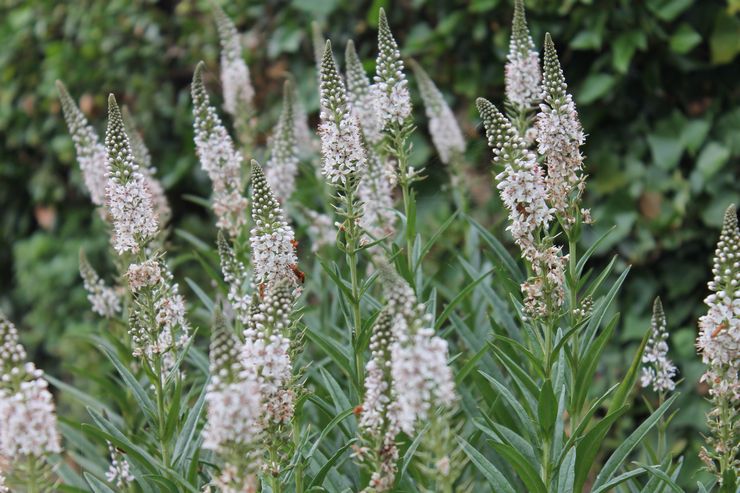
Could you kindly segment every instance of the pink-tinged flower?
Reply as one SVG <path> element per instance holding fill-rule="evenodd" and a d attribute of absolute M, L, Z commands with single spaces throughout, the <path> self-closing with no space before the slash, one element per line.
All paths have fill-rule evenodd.
<path fill-rule="evenodd" d="M 411 105 L 410 94 L 404 72 L 404 66 L 398 46 L 389 27 L 385 11 L 381 8 L 379 13 L 378 34 L 378 54 L 376 62 L 376 73 L 373 87 L 382 125 L 385 130 L 390 124 L 400 125 L 404 124 L 411 114 Z"/>
<path fill-rule="evenodd" d="M 460 128 L 452 111 L 437 87 L 428 75 L 417 62 L 412 61 L 411 66 L 414 72 L 425 107 L 426 114 L 429 120 L 429 131 L 434 145 L 443 163 L 448 164 L 452 161 L 453 157 L 462 155 L 465 149 L 465 142 Z"/>
<path fill-rule="evenodd" d="M 270 187 L 281 202 L 285 203 L 293 193 L 299 164 L 298 147 L 295 133 L 296 125 L 294 113 L 295 91 L 291 82 L 286 80 L 283 92 L 283 108 L 278 122 L 274 130 L 270 145 L 270 157 L 265 166 L 265 174 Z"/>
<path fill-rule="evenodd" d="M 145 177 L 146 186 L 151 196 L 153 207 L 158 218 L 160 225 L 166 224 L 169 220 L 171 216 L 171 210 L 162 184 L 156 177 L 156 169 L 152 164 L 151 155 L 146 145 L 142 136 L 138 130 L 131 115 L 126 106 L 122 107 L 122 114 L 127 134 L 135 160 L 139 165 Z"/>
<path fill-rule="evenodd" d="M 347 99 L 345 87 L 339 75 L 331 50 L 331 43 L 327 41 L 321 68 L 321 77 L 320 98 L 321 108 L 319 132 L 321 140 L 322 172 L 328 181 L 333 185 L 343 185 L 349 180 L 362 173 L 366 166 L 366 154 L 361 141 L 360 131 L 356 116 L 351 112 Z"/>
<path fill-rule="evenodd" d="M 107 286 L 97 273 L 89 263 L 83 251 L 81 249 L 79 258 L 80 262 L 79 268 L 86 292 L 87 291 L 87 298 L 92 306 L 92 311 L 104 317 L 109 318 L 113 317 L 121 311 L 121 304 L 120 299 L 114 288 Z"/>
<path fill-rule="evenodd" d="M 291 344 L 290 333 L 292 325 L 292 315 L 294 299 L 293 288 L 288 281 L 283 280 L 267 290 L 262 299 L 255 298 L 250 313 L 250 319 L 244 332 L 244 342 L 241 353 L 241 364 L 244 368 L 244 376 L 255 376 L 262 396 L 263 414 L 265 424 L 284 424 L 289 422 L 293 415 L 294 407 L 294 397 L 292 367 L 290 352 Z"/>
<path fill-rule="evenodd" d="M 270 187 L 260 165 L 256 161 L 252 161 L 252 215 L 254 226 L 250 232 L 250 242 L 255 284 L 271 285 L 282 279 L 290 280 L 294 285 L 296 281 L 295 269 L 297 264 L 294 243 L 294 232 L 287 222 L 282 209 Z"/>
<path fill-rule="evenodd" d="M 119 255 L 127 252 L 138 253 L 158 232 L 158 221 L 153 209 L 151 196 L 147 188 L 144 175 L 134 158 L 119 108 L 112 93 L 109 97 L 109 116 L 106 137 L 108 180 L 106 192 L 108 208 L 114 228 L 113 239 L 113 246 Z"/>
<path fill-rule="evenodd" d="M 379 142 L 382 137 L 381 109 L 379 107 L 375 92 L 371 86 L 370 81 L 356 52 L 353 41 L 351 40 L 347 43 L 345 52 L 347 95 L 353 113 L 359 122 L 367 142 L 375 144 Z"/>
<path fill-rule="evenodd" d="M 581 195 L 585 185 L 585 177 L 583 173 L 583 159 L 579 147 L 584 144 L 585 138 L 572 97 L 566 90 L 567 88 L 552 40 L 548 32 L 545 39 L 544 72 L 544 98 L 536 118 L 536 138 L 538 145 L 538 152 L 545 157 L 544 163 L 547 168 L 547 176 L 545 180 L 548 201 L 568 226 L 576 223 L 579 212 L 587 223 L 590 217 L 587 210 L 581 210 L 579 204 Z"/>
<path fill-rule="evenodd" d="M 714 278 L 707 284 L 711 293 L 705 300 L 709 312 L 699 319 L 700 332 L 697 341 L 697 345 L 707 369 L 703 378 L 709 385 L 711 394 L 737 402 L 740 398 L 740 236 L 735 208 L 731 205 L 726 211 L 722 230 L 715 253 L 712 270 Z"/>
<path fill-rule="evenodd" d="M 18 332 L 13 324 L 0 314 L 0 399 L 0 455 L 10 462 L 11 467 L 16 464 L 25 464 L 29 457 L 42 458 L 48 454 L 61 453 L 61 439 L 58 431 L 56 413 L 52 395 L 48 388 L 48 383 L 43 377 L 43 372 L 30 362 L 25 362 L 26 352 L 18 341 Z"/>
<path fill-rule="evenodd" d="M 107 174 L 106 148 L 100 141 L 98 135 L 74 102 L 61 80 L 56 82 L 66 122 L 74 143 L 78 161 L 84 182 L 94 206 L 105 206 L 107 181 L 106 172 Z"/>
<path fill-rule="evenodd" d="M 494 166 L 503 166 L 503 170 L 496 175 L 501 198 L 508 210 L 510 223 L 507 228 L 522 251 L 525 258 L 533 261 L 537 250 L 535 234 L 540 228 L 546 229 L 551 221 L 553 211 L 546 202 L 546 191 L 543 174 L 534 154 L 529 150 L 510 122 L 493 104 L 482 98 L 478 98 L 477 104 L 488 138 L 488 143 L 494 153 L 493 162 Z"/>
<path fill-rule="evenodd" d="M 231 20 L 219 6 L 214 4 L 214 10 L 221 47 L 220 63 L 221 67 L 221 78 L 224 101 L 224 109 L 233 116 L 238 116 L 240 111 L 247 111 L 251 108 L 254 96 L 254 89 L 251 83 L 249 70 L 242 56 L 242 49 L 239 34 L 235 26 Z"/>
<path fill-rule="evenodd" d="M 237 236 L 247 220 L 247 199 L 243 197 L 242 170 L 242 157 L 235 147 L 215 109 L 211 104 L 202 79 L 203 62 L 196 67 L 191 88 L 193 102 L 194 126 L 196 151 L 202 167 L 212 181 L 213 191 L 213 210 L 217 217 L 217 227 L 225 230 L 233 237 Z"/>

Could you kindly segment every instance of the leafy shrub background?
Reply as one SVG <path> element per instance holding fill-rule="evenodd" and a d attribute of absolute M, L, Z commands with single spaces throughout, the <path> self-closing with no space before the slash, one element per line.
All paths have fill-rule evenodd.
<path fill-rule="evenodd" d="M 556 1 L 532 0 L 526 3 L 533 36 L 540 45 L 546 30 L 552 33 L 587 132 L 587 171 L 591 175 L 586 198 L 597 221 L 593 236 L 615 225 L 615 231 L 599 251 L 602 262 L 617 253 L 623 266 L 634 265 L 622 294 L 620 336 L 603 369 L 604 383 L 626 366 L 627 350 L 646 330 L 653 296 L 662 295 L 672 333 L 672 353 L 685 380 L 673 432 L 696 439 L 705 408 L 696 383 L 702 368 L 693 348 L 696 324 L 710 271 L 709 260 L 725 206 L 739 201 L 740 111 L 739 100 L 740 5 L 737 1 L 645 0 Z M 102 129 L 107 93 L 114 92 L 130 107 L 145 136 L 174 208 L 173 228 L 209 241 L 214 233 L 208 213 L 186 196 L 208 196 L 209 184 L 196 162 L 192 141 L 189 83 L 196 61 L 205 60 L 215 78 L 218 42 L 206 1 L 0 1 L 0 223 L 0 308 L 27 329 L 23 336 L 39 364 L 55 373 L 98 365 L 91 353 L 79 351 L 94 323 L 79 279 L 77 256 L 80 245 L 102 261 L 106 245 L 102 227 L 82 190 L 82 182 L 53 84 L 59 77 L 79 100 L 82 110 Z M 317 98 L 309 22 L 315 18 L 338 48 L 350 34 L 365 49 L 374 46 L 376 9 L 385 7 L 405 56 L 416 58 L 448 96 L 470 142 L 468 156 L 472 172 L 483 177 L 471 192 L 476 205 L 474 215 L 491 226 L 503 219 L 490 182 L 489 158 L 478 128 L 473 102 L 478 95 L 501 101 L 512 5 L 506 0 L 369 2 L 339 0 L 232 2 L 225 8 L 246 35 L 247 53 L 260 108 L 273 108 L 260 121 L 276 121 L 281 84 L 287 70 L 296 75 L 304 101 L 316 121 Z M 434 222 L 446 218 L 435 195 L 446 175 L 428 142 L 421 117 L 414 158 L 426 163 L 431 178 L 421 186 L 420 211 L 425 221 Z M 198 264 L 188 261 L 190 246 L 179 233 L 172 237 L 178 275 L 199 278 Z M 695 470 L 697 444 L 674 440 L 678 448 L 688 446 L 686 471 Z M 622 427 L 628 430 L 645 409 L 635 408 Z M 446 260 L 438 257 L 439 264 L 424 267 L 435 274 Z M 359 53 L 372 68 L 372 53 Z"/>

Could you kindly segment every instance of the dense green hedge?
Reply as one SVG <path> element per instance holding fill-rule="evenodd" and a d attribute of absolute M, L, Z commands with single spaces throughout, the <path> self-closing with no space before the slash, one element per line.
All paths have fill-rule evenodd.
<path fill-rule="evenodd" d="M 623 345 L 633 343 L 646 328 L 653 295 L 664 297 L 675 355 L 687 385 L 694 387 L 701 369 L 692 344 L 709 273 L 709 258 L 725 206 L 740 199 L 738 164 L 740 149 L 739 65 L 740 33 L 737 1 L 631 0 L 531 0 L 527 6 L 534 39 L 541 41 L 546 30 L 552 32 L 589 137 L 585 149 L 590 177 L 587 196 L 597 222 L 592 234 L 599 234 L 616 223 L 616 231 L 601 248 L 602 260 L 617 252 L 623 265 L 635 265 L 621 303 Z M 174 226 L 207 240 L 213 233 L 208 214 L 184 196 L 208 194 L 208 182 L 197 166 L 193 149 L 188 86 L 196 61 L 205 59 L 213 77 L 217 72 L 217 37 L 207 2 L 5 0 L 0 9 L 0 254 L 0 307 L 32 330 L 24 334 L 26 341 L 58 362 L 76 353 L 77 338 L 60 336 L 86 333 L 91 320 L 76 269 L 81 244 L 93 255 L 106 249 L 102 227 L 88 203 L 54 89 L 54 79 L 62 79 L 88 116 L 102 129 L 106 94 L 114 92 L 130 106 L 145 135 L 175 210 Z M 315 18 L 336 46 L 342 46 L 351 32 L 371 69 L 377 7 L 385 6 L 405 56 L 416 58 L 447 94 L 471 143 L 468 155 L 474 173 L 486 176 L 489 162 L 472 103 L 477 95 L 501 102 L 512 5 L 504 0 L 364 2 L 333 0 L 252 2 L 241 0 L 224 7 L 247 34 L 248 56 L 260 108 L 276 119 L 276 102 L 286 70 L 296 75 L 307 107 L 315 112 L 317 102 L 309 24 Z M 499 217 L 488 177 L 472 191 L 480 217 Z M 432 176 L 422 197 L 432 203 L 442 169 L 427 143 L 416 142 Z M 676 427 L 693 427 L 702 420 L 702 401 L 682 401 Z M 623 367 L 624 353 L 616 349 L 610 356 L 614 373 Z M 91 362 L 75 361 L 66 365 L 83 366 Z M 695 452 L 688 452 L 687 461 L 695 461 Z"/>

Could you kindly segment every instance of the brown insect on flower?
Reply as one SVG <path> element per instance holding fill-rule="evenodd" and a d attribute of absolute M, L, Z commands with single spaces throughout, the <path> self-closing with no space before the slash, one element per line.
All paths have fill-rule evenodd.
<path fill-rule="evenodd" d="M 303 284 L 305 281 L 305 273 L 300 270 L 295 264 L 292 264 L 289 266 L 292 271 L 300 283 Z"/>
<path fill-rule="evenodd" d="M 714 338 L 718 336 L 720 332 L 728 327 L 728 323 L 725 321 L 718 325 L 716 329 L 712 332 L 711 337 Z"/>
<path fill-rule="evenodd" d="M 362 404 L 355 406 L 353 410 L 353 414 L 358 417 L 362 414 L 363 410 L 363 408 Z"/>

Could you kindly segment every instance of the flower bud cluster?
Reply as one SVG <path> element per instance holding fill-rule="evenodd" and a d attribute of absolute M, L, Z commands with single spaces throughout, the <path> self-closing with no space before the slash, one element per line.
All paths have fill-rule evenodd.
<path fill-rule="evenodd" d="M 659 297 L 655 299 L 649 339 L 642 358 L 643 365 L 641 376 L 641 387 L 651 386 L 655 392 L 673 391 L 675 387 L 675 378 L 677 369 L 671 360 L 667 358 L 668 350 L 668 335 L 666 317 Z"/>

